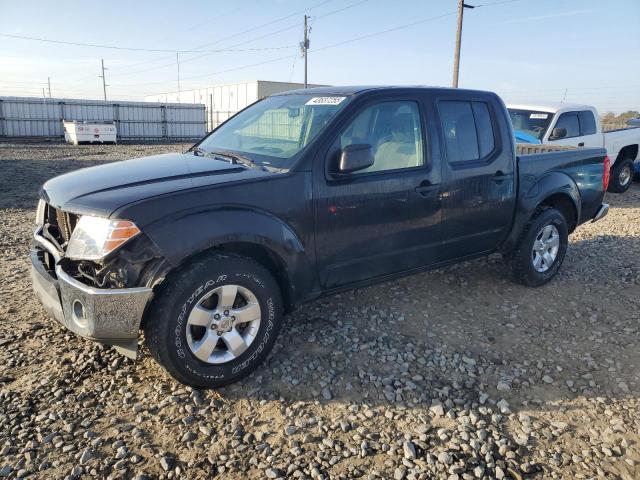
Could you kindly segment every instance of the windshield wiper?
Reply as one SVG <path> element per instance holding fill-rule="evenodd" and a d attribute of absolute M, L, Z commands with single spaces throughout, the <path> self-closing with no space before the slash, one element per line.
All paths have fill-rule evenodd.
<path fill-rule="evenodd" d="M 264 171 L 271 171 L 270 169 L 263 165 L 258 164 L 249 158 L 233 151 L 224 150 L 216 151 L 208 151 L 198 147 L 192 149 L 194 155 L 201 155 L 206 157 L 224 161 L 227 161 L 232 164 L 240 164 L 246 167 L 260 169 Z"/>
<path fill-rule="evenodd" d="M 256 168 L 267 171 L 269 170 L 265 167 L 255 162 L 249 158 L 245 156 L 232 151 L 228 151 L 219 151 L 211 152 L 215 155 L 218 155 L 223 157 L 227 157 L 232 160 L 232 163 L 239 163 L 245 166 L 252 168 Z"/>
<path fill-rule="evenodd" d="M 192 149 L 195 156 L 203 156 L 208 158 L 212 158 L 217 160 L 226 161 L 232 164 L 237 164 L 236 158 L 226 154 L 214 152 L 207 151 L 199 147 Z"/>

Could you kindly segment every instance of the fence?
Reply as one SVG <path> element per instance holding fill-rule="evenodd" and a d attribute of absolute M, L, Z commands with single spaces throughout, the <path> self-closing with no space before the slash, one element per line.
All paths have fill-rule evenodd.
<path fill-rule="evenodd" d="M 114 121 L 117 127 L 118 140 L 184 140 L 201 138 L 206 132 L 206 121 L 205 106 L 201 104 L 186 104 L 134 102 L 108 102 L 93 100 L 53 99 L 13 97 L 0 97 L 0 137 L 34 137 L 55 138 L 64 136 L 63 120 L 90 121 Z"/>

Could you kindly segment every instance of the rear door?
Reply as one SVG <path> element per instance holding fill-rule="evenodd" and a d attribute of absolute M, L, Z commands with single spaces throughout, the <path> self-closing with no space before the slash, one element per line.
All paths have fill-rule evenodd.
<path fill-rule="evenodd" d="M 437 103 L 443 141 L 442 193 L 443 201 L 443 250 L 448 260 L 491 250 L 499 246 L 508 233 L 515 207 L 515 185 L 514 156 L 512 144 L 504 132 L 511 132 L 503 112 L 496 111 L 495 100 L 482 96 L 465 98 L 458 95 L 452 97 L 441 97 Z"/>
<path fill-rule="evenodd" d="M 321 286 L 327 289 L 407 270 L 437 261 L 440 232 L 440 174 L 427 152 L 425 107 L 419 95 L 386 95 L 380 100 L 371 100 L 354 108 L 354 112 L 345 123 L 322 159 L 319 168 L 314 167 L 314 197 L 316 224 L 316 251 Z M 344 176 L 335 176 L 337 161 L 342 150 L 349 144 L 368 144 L 373 147 L 375 160 L 373 167 Z"/>

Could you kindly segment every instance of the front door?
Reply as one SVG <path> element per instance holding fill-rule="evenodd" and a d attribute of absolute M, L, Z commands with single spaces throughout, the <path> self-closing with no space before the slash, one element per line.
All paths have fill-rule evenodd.
<path fill-rule="evenodd" d="M 327 153 L 324 168 L 314 168 L 314 192 L 317 264 L 322 288 L 328 289 L 410 269 L 434 261 L 440 236 L 439 172 L 430 167 L 425 143 L 424 110 L 417 98 L 400 97 L 391 101 L 375 101 L 367 103 L 356 110 Z M 336 176 L 337 160 L 345 147 L 352 144 L 370 144 L 374 153 L 374 164 L 369 168 L 343 176 Z"/>
<path fill-rule="evenodd" d="M 563 112 L 559 115 L 554 125 L 551 125 L 548 135 L 548 143 L 561 146 L 575 146 L 589 148 L 601 148 L 603 141 L 602 134 L 597 132 L 597 126 L 594 114 L 589 110 Z M 553 138 L 552 133 L 555 128 L 562 128 L 566 129 L 566 135 L 561 138 Z"/>

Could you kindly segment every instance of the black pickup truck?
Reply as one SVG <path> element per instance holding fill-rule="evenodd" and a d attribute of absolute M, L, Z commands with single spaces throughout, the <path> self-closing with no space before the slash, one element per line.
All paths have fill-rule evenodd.
<path fill-rule="evenodd" d="M 501 251 L 518 282 L 531 286 L 542 286 L 555 276 L 564 258 L 570 233 L 580 224 L 602 218 L 609 208 L 602 203 L 608 180 L 608 160 L 604 149 L 582 149 L 516 157 L 513 132 L 507 111 L 499 96 L 488 92 L 419 87 L 354 87 L 307 89 L 266 97 L 233 116 L 185 153 L 159 155 L 83 169 L 49 180 L 41 189 L 31 258 L 33 289 L 49 313 L 76 334 L 111 345 L 135 358 L 140 329 L 153 356 L 175 378 L 188 385 L 212 387 L 235 381 L 254 369 L 268 354 L 283 323 L 283 315 L 298 304 L 335 292 Z"/>

